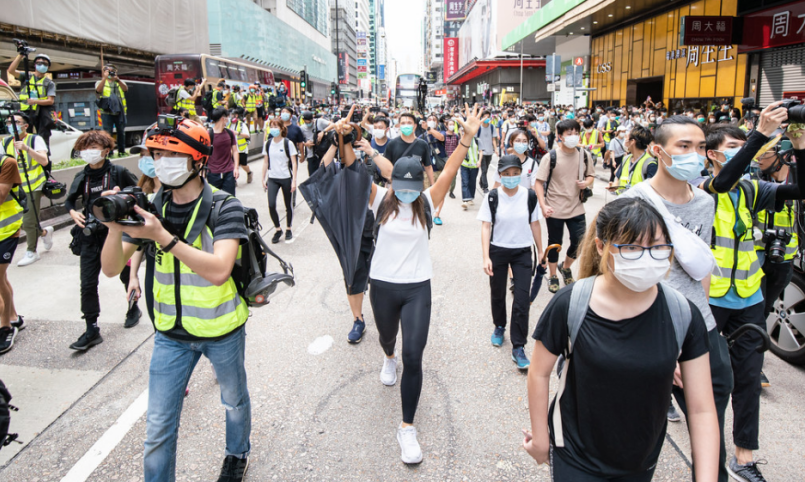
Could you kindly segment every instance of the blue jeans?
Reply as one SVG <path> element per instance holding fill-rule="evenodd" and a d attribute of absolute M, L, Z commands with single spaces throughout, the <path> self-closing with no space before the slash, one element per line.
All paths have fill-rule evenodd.
<path fill-rule="evenodd" d="M 242 458 L 248 456 L 250 449 L 251 409 L 244 362 L 246 333 L 244 327 L 225 338 L 213 341 L 184 342 L 169 338 L 160 332 L 156 332 L 149 374 L 149 394 L 147 414 L 147 438 L 144 445 L 144 474 L 146 482 L 173 482 L 175 478 L 177 436 L 186 387 L 193 371 L 202 353 L 211 361 L 220 385 L 222 403 L 226 409 L 226 456 L 233 455 Z"/>
<path fill-rule="evenodd" d="M 207 180 L 209 184 L 234 196 L 237 194 L 235 192 L 237 183 L 233 171 L 220 173 L 207 173 Z"/>
<path fill-rule="evenodd" d="M 121 154 L 125 152 L 125 137 L 126 117 L 124 113 L 114 114 L 102 114 L 101 115 L 102 128 L 112 136 L 113 130 L 116 129 L 118 154 Z"/>
<path fill-rule="evenodd" d="M 474 200 L 476 189 L 476 181 L 479 169 L 477 168 L 470 168 L 463 166 L 460 167 L 462 184 L 462 200 L 465 201 Z"/>

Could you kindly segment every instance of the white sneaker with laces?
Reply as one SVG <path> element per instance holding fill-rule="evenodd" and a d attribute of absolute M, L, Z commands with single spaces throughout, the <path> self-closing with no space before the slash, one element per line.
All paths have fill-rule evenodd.
<path fill-rule="evenodd" d="M 402 424 L 398 427 L 397 434 L 397 438 L 401 448 L 401 458 L 404 463 L 409 464 L 417 464 L 422 462 L 423 458 L 420 446 L 417 440 L 417 432 L 414 426 L 402 427 Z"/>
<path fill-rule="evenodd" d="M 387 386 L 392 386 L 396 384 L 397 379 L 397 375 L 396 371 L 397 367 L 397 360 L 396 356 L 393 358 L 389 358 L 384 356 L 384 362 L 382 370 L 380 375 L 380 379 L 383 384 Z"/>
<path fill-rule="evenodd" d="M 45 234 L 42 238 L 44 248 L 48 251 L 52 248 L 53 244 L 53 238 L 54 228 L 51 226 L 47 226 L 49 227 L 44 228 Z"/>
<path fill-rule="evenodd" d="M 30 251 L 26 251 L 25 255 L 20 260 L 18 263 L 18 267 L 23 267 L 34 263 L 40 259 L 38 253 Z"/>
<path fill-rule="evenodd" d="M 461 207 L 464 209 L 462 210 L 467 210 L 468 206 L 468 202 L 467 201 L 463 201 L 465 202 L 462 202 Z"/>

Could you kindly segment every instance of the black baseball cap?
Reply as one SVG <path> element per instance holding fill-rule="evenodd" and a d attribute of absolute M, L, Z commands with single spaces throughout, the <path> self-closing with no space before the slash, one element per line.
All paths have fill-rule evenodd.
<path fill-rule="evenodd" d="M 404 157 L 397 160 L 393 167 L 392 176 L 392 188 L 396 191 L 408 190 L 421 192 L 423 190 L 424 170 L 419 159 L 415 157 Z"/>
<path fill-rule="evenodd" d="M 499 159 L 498 164 L 498 172 L 501 173 L 507 169 L 511 167 L 516 167 L 522 171 L 522 164 L 517 156 L 513 155 L 505 155 Z"/>
<path fill-rule="evenodd" d="M 301 117 L 306 121 L 311 121 L 313 118 L 313 113 L 310 111 L 304 111 L 301 113 Z"/>

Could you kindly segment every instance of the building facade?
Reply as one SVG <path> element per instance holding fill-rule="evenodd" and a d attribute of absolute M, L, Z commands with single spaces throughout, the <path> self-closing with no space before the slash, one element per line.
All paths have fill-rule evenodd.
<path fill-rule="evenodd" d="M 354 26 L 357 13 L 354 0 L 330 0 L 331 51 L 337 56 L 337 76 L 335 80 L 340 86 L 342 95 L 351 93 L 353 97 L 358 90 L 357 51 L 357 38 Z"/>

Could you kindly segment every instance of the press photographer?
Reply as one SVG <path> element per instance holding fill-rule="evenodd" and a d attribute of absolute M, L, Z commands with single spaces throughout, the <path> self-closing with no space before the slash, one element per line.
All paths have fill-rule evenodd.
<path fill-rule="evenodd" d="M 51 61 L 48 55 L 39 53 L 34 58 L 34 72 L 29 72 L 29 61 L 28 56 L 37 50 L 29 47 L 26 41 L 14 39 L 15 44 L 18 54 L 7 69 L 8 79 L 19 77 L 21 85 L 19 96 L 20 110 L 28 116 L 38 135 L 42 137 L 49 150 L 49 142 L 51 134 L 51 129 L 56 125 L 53 119 L 56 91 L 56 84 L 46 75 L 51 65 Z M 20 71 L 16 70 L 22 60 L 24 69 Z"/>
<path fill-rule="evenodd" d="M 98 99 L 96 103 L 101 112 L 102 128 L 111 135 L 116 128 L 117 136 L 117 146 L 118 154 L 122 155 L 125 154 L 125 134 L 127 106 L 125 93 L 128 91 L 128 87 L 124 81 L 118 77 L 118 68 L 111 64 L 107 64 L 103 69 L 102 78 L 100 81 L 96 82 L 95 89 Z"/>
<path fill-rule="evenodd" d="M 76 225 L 71 230 L 72 240 L 70 247 L 74 255 L 80 256 L 80 278 L 81 308 L 86 324 L 86 330 L 69 348 L 82 351 L 103 342 L 97 321 L 100 314 L 100 304 L 98 291 L 99 277 L 101 269 L 101 249 L 109 230 L 95 218 L 90 211 L 93 202 L 100 197 L 102 192 L 110 190 L 116 187 L 123 189 L 137 185 L 137 178 L 123 166 L 112 164 L 108 157 L 115 144 L 111 136 L 105 131 L 89 130 L 77 139 L 74 148 L 83 160 L 87 162 L 87 166 L 75 176 L 65 202 L 65 206 Z M 139 322 L 141 312 L 135 301 L 126 313 L 124 328 L 131 328 Z M 120 279 L 126 292 L 129 283 L 130 268 L 126 266 L 120 273 Z M 78 210 L 75 203 L 81 198 L 82 209 Z"/>

